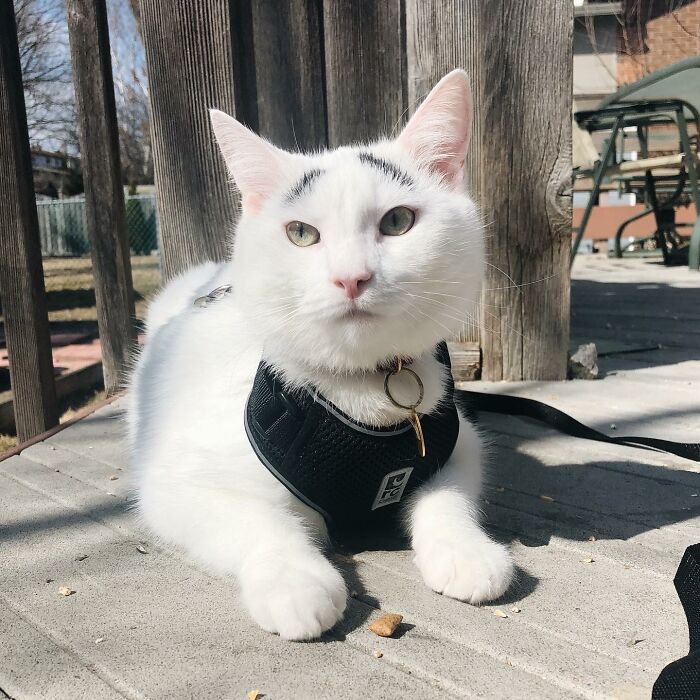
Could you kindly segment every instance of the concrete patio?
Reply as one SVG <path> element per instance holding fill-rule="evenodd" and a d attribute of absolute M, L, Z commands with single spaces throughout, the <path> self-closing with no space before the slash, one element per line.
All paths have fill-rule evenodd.
<path fill-rule="evenodd" d="M 350 600 L 345 621 L 318 643 L 290 644 L 256 629 L 240 605 L 235 583 L 207 573 L 178 553 L 158 546 L 134 526 L 126 498 L 128 468 L 120 415 L 120 400 L 0 464 L 0 697 L 99 700 L 103 698 L 242 698 L 253 689 L 269 699 L 486 697 L 491 698 L 646 698 L 662 666 L 687 652 L 687 628 L 671 582 L 685 547 L 700 540 L 700 465 L 664 454 L 573 439 L 526 420 L 496 415 L 482 416 L 495 445 L 484 511 L 490 531 L 512 545 L 519 572 L 518 584 L 501 600 L 479 609 L 436 595 L 422 584 L 407 552 L 399 542 L 378 540 L 371 549 L 349 550 L 336 558 L 356 595 Z M 605 355 L 599 363 L 608 376 L 599 381 L 478 385 L 479 390 L 527 395 L 546 401 L 607 432 L 700 442 L 700 274 L 639 260 L 615 261 L 592 255 L 575 260 L 572 311 L 574 344 L 594 340 Z M 366 627 L 383 610 L 405 616 L 397 638 L 380 639 Z M 66 597 L 58 591 L 64 585 L 76 592 Z"/>

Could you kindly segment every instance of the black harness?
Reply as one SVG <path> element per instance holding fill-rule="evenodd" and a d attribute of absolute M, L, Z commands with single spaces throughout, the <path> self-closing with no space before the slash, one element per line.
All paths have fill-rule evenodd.
<path fill-rule="evenodd" d="M 445 396 L 435 412 L 421 416 L 427 456 L 420 456 L 413 424 L 409 421 L 382 428 L 376 428 L 357 422 L 312 389 L 289 391 L 272 368 L 263 361 L 259 365 L 245 412 L 245 427 L 250 443 L 261 462 L 294 494 L 335 526 L 346 526 L 395 516 L 402 501 L 443 466 L 453 451 L 459 433 L 459 419 L 454 401 L 454 385 L 449 371 Z M 449 368 L 449 357 L 445 343 L 436 349 L 436 357 Z"/>

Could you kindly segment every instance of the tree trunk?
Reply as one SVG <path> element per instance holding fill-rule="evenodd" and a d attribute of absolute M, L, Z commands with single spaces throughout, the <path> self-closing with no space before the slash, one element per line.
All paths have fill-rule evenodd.
<path fill-rule="evenodd" d="M 161 238 L 162 268 L 165 279 L 170 278 L 189 266 L 209 260 L 223 260 L 227 255 L 227 236 L 235 221 L 235 199 L 229 186 L 224 164 L 215 145 L 209 121 L 208 108 L 217 108 L 235 114 L 234 83 L 234 53 L 237 48 L 233 23 L 248 3 L 220 0 L 141 0 L 141 21 L 149 78 L 152 137 L 156 190 Z"/>
<path fill-rule="evenodd" d="M 487 223 L 487 272 L 481 310 L 482 378 L 491 380 L 566 379 L 569 332 L 569 262 L 571 239 L 571 130 L 573 5 L 555 0 L 534 0 L 526 3 L 509 0 L 407 0 L 408 101 L 413 105 L 447 70 L 462 66 L 470 73 L 475 103 L 475 122 L 467 168 L 469 185 Z M 548 30 L 540 31 L 545 20 Z"/>
<path fill-rule="evenodd" d="M 13 5 L 8 1 L 0 3 L 0 199 L 3 211 L 0 221 L 0 291 L 14 402 L 15 422 L 19 440 L 24 441 L 58 424 L 58 415 L 40 245 L 38 222 L 33 188 L 32 169 L 19 54 Z"/>
<path fill-rule="evenodd" d="M 105 387 L 107 393 L 113 393 L 122 387 L 134 347 L 134 306 L 129 247 L 126 228 L 126 216 L 119 155 L 119 145 L 106 8 L 104 0 L 66 0 L 68 24 L 80 136 L 82 173 L 85 185 L 86 217 L 90 241 Z"/>
<path fill-rule="evenodd" d="M 380 3 L 369 0 L 324 0 L 324 32 L 328 136 L 331 147 L 393 134 L 403 123 L 406 105 L 406 64 L 402 0 L 386 0 Z"/>

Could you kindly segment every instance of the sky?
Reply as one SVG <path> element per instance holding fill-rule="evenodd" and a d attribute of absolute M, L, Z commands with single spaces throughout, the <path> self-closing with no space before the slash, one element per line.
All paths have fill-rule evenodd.
<path fill-rule="evenodd" d="M 138 88 L 147 93 L 144 50 L 128 0 L 106 0 L 109 20 L 112 66 L 116 100 L 119 101 L 127 86 L 137 84 Z M 55 22 L 56 29 L 49 44 L 43 46 L 42 50 L 50 53 L 51 63 L 58 62 L 65 64 L 67 77 L 70 78 L 70 52 L 64 0 L 34 0 L 38 11 L 49 21 Z M 75 147 L 70 144 L 71 138 L 66 136 L 65 132 L 54 127 L 50 123 L 30 129 L 30 142 L 48 150 L 67 150 L 75 153 Z M 74 101 L 72 85 L 69 80 L 56 80 L 47 86 L 47 91 L 56 96 L 60 104 L 52 108 L 54 113 L 46 115 L 49 122 L 54 118 L 59 122 L 71 121 L 70 109 L 64 103 Z M 31 97 L 26 95 L 28 113 L 32 108 Z"/>

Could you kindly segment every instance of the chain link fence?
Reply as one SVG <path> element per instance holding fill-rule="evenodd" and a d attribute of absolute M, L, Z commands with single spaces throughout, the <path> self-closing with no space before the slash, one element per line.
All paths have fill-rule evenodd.
<path fill-rule="evenodd" d="M 37 201 L 37 210 L 39 223 L 42 257 L 75 257 L 89 254 L 90 245 L 85 217 L 85 200 L 83 196 L 69 199 Z M 159 249 L 158 222 L 154 195 L 133 195 L 126 197 L 126 218 L 129 243 L 132 255 L 141 256 L 157 253 Z"/>

